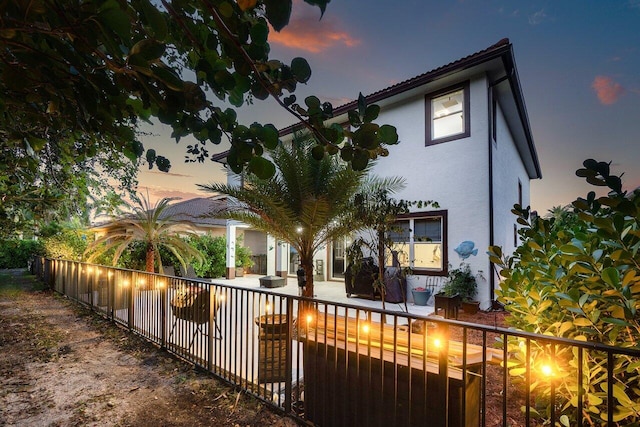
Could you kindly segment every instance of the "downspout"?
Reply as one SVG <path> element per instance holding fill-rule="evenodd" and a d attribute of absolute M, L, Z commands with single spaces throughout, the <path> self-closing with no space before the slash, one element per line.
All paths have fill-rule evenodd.
<path fill-rule="evenodd" d="M 508 74 L 492 82 L 490 81 L 487 88 L 488 94 L 488 116 L 489 120 L 488 133 L 488 151 L 489 173 L 488 183 L 489 187 L 489 246 L 494 246 L 495 242 L 494 211 L 494 195 L 493 172 L 493 128 L 497 121 L 493 116 L 493 88 L 504 81 L 511 79 L 514 70 L 512 67 Z M 495 298 L 495 275 L 494 271 L 495 267 L 493 263 L 489 260 L 490 265 L 489 274 L 489 279 L 491 303 L 493 309 Z"/>

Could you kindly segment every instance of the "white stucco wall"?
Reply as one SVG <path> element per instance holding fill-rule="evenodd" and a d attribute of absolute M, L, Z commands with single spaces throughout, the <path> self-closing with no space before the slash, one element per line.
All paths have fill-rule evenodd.
<path fill-rule="evenodd" d="M 497 113 L 497 131 L 496 140 L 493 144 L 494 196 L 494 209 L 495 239 L 494 244 L 502 247 L 504 254 L 511 254 L 515 248 L 513 232 L 517 217 L 510 211 L 518 201 L 518 180 L 522 186 L 522 206 L 527 207 L 530 203 L 530 181 L 525 168 L 503 116 L 501 109 L 498 104 Z"/>
<path fill-rule="evenodd" d="M 460 82 L 448 78 L 437 84 L 432 84 L 418 95 L 384 107 L 377 121 L 395 126 L 398 132 L 400 144 L 389 147 L 389 156 L 377 160 L 372 172 L 380 176 L 401 176 L 406 179 L 407 187 L 394 197 L 409 200 L 437 201 L 440 207 L 427 210 L 446 210 L 448 223 L 447 232 L 447 254 L 449 266 L 456 268 L 463 262 L 454 250 L 462 241 L 473 241 L 479 253 L 466 259 L 474 273 L 480 273 L 484 277 L 478 280 L 478 296 L 483 308 L 487 308 L 493 299 L 489 287 L 490 264 L 486 252 L 490 243 L 489 156 L 489 145 L 490 113 L 487 80 L 483 74 L 470 78 L 469 91 L 470 136 L 464 138 L 425 147 L 425 95 Z M 494 244 L 502 246 L 506 253 L 513 250 L 513 225 L 516 219 L 510 211 L 518 199 L 518 178 L 522 185 L 523 205 L 528 206 L 530 190 L 529 179 L 504 118 L 498 105 L 497 130 L 497 143 L 492 143 L 494 183 Z M 289 249 L 287 244 L 282 244 L 282 263 L 276 268 L 272 267 L 276 257 L 269 257 L 269 273 L 289 265 Z M 324 280 L 328 279 L 330 253 L 324 246 L 316 255 L 315 259 L 322 259 L 324 266 Z M 240 184 L 238 175 L 229 174 L 228 184 Z M 427 276 L 418 276 L 419 282 L 424 283 Z"/>
<path fill-rule="evenodd" d="M 466 261 L 474 272 L 482 271 L 486 278 L 489 266 L 486 250 L 489 244 L 488 117 L 486 79 L 481 75 L 470 80 L 470 137 L 425 147 L 425 99 L 423 94 L 410 101 L 387 108 L 381 113 L 378 122 L 393 124 L 398 130 L 400 144 L 389 149 L 390 155 L 378 161 L 373 172 L 381 176 L 404 176 L 408 187 L 396 197 L 409 200 L 433 200 L 439 203 L 439 210 L 447 210 L 448 226 L 447 252 L 449 264 L 456 269 L 462 261 L 454 249 L 465 240 L 473 241 L 478 251 L 477 256 L 470 256 Z M 480 280 L 478 298 L 486 306 L 490 300 L 487 280 Z M 424 93 L 438 90 L 443 86 L 434 86 Z M 423 282 L 427 277 L 421 276 Z"/>

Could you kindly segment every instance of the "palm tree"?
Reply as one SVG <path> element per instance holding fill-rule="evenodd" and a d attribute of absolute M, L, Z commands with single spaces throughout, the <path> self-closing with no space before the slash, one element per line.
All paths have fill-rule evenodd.
<path fill-rule="evenodd" d="M 349 165 L 326 153 L 319 160 L 315 159 L 311 149 L 316 145 L 308 140 L 297 138 L 288 146 L 281 144 L 270 153 L 276 172 L 272 178 L 263 180 L 252 174 L 245 174 L 243 186 L 231 186 L 217 183 L 199 186 L 208 191 L 225 194 L 239 202 L 227 209 L 221 216 L 240 221 L 290 244 L 297 251 L 306 279 L 305 296 L 313 297 L 313 257 L 320 247 L 335 239 L 345 236 L 359 227 L 353 220 L 355 216 L 351 214 L 353 196 L 359 190 L 367 171 L 355 171 Z"/>
<path fill-rule="evenodd" d="M 159 250 L 162 245 L 174 254 L 186 271 L 187 261 L 192 258 L 201 259 L 201 254 L 179 236 L 184 235 L 195 235 L 191 230 L 192 223 L 185 221 L 175 221 L 173 216 L 167 209 L 174 198 L 163 198 L 152 205 L 147 196 L 141 195 L 134 199 L 136 205 L 130 205 L 133 214 L 115 221 L 108 225 L 105 235 L 94 241 L 85 252 L 92 255 L 88 258 L 89 262 L 115 247 L 115 252 L 112 263 L 115 266 L 123 252 L 128 246 L 135 242 L 144 242 L 146 249 L 146 272 L 153 272 L 157 255 L 158 272 L 162 274 L 164 272 Z"/>

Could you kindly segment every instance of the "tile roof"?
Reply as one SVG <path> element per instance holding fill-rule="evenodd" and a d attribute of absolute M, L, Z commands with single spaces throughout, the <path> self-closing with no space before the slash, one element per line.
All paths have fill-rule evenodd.
<path fill-rule="evenodd" d="M 217 197 L 201 197 L 175 203 L 168 206 L 161 218 L 168 216 L 173 216 L 176 221 L 190 221 L 198 225 L 210 225 L 225 226 L 226 222 L 224 219 L 210 217 L 211 214 L 220 211 L 226 207 L 226 199 Z"/>

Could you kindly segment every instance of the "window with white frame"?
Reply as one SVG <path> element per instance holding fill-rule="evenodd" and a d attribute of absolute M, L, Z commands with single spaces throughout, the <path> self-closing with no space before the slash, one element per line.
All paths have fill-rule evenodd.
<path fill-rule="evenodd" d="M 389 237 L 393 242 L 392 251 L 396 252 L 401 267 L 410 267 L 417 273 L 429 274 L 431 272 L 440 273 L 446 271 L 446 211 L 415 213 L 406 218 L 399 218 L 390 232 Z"/>
<path fill-rule="evenodd" d="M 448 88 L 426 96 L 426 102 L 425 109 L 427 113 L 426 122 L 426 145 L 430 145 L 470 136 L 469 97 L 469 84 L 468 82 L 461 85 Z"/>

